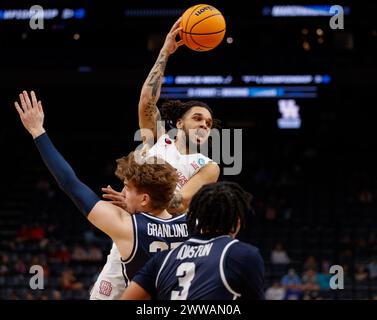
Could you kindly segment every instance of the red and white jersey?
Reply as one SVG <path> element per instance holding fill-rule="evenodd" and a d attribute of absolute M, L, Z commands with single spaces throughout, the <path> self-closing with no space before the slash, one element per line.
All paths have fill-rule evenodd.
<path fill-rule="evenodd" d="M 200 153 L 188 154 L 181 154 L 178 150 L 173 140 L 166 134 L 163 134 L 158 140 L 147 152 L 146 157 L 147 158 L 155 156 L 162 159 L 168 163 L 173 167 L 176 168 L 179 178 L 177 186 L 177 190 L 180 190 L 189 180 L 193 176 L 204 166 L 209 163 L 215 163 L 211 159 L 207 157 Z"/>

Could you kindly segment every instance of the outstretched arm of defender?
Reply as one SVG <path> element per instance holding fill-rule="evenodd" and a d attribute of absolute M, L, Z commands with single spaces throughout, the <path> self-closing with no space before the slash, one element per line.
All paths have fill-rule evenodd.
<path fill-rule="evenodd" d="M 143 139 L 143 143 L 147 143 L 153 145 L 155 141 L 151 141 L 151 135 L 145 132 L 148 130 L 153 132 L 153 139 L 157 139 L 160 135 L 164 133 L 164 128 L 163 128 L 157 124 L 161 119 L 159 111 L 156 104 L 159 98 L 160 94 L 163 77 L 168 58 L 171 54 L 175 52 L 179 46 L 183 45 L 183 40 L 177 41 L 176 38 L 181 29 L 179 26 L 181 19 L 180 17 L 175 23 L 169 32 L 155 64 L 149 74 L 143 85 L 139 102 L 139 126 L 141 130 L 141 134 Z"/>
<path fill-rule="evenodd" d="M 128 230 L 124 221 L 126 215 L 122 215 L 125 211 L 109 203 L 100 200 L 98 196 L 87 186 L 79 180 L 72 168 L 56 149 L 49 138 L 43 126 L 44 118 L 44 114 L 41 102 L 38 102 L 34 92 L 31 92 L 31 101 L 26 91 L 19 95 L 20 103 L 15 102 L 15 106 L 19 114 L 23 125 L 32 136 L 44 162 L 62 190 L 67 194 L 79 209 L 87 218 L 95 226 L 109 235 L 115 242 L 119 239 L 127 239 L 128 235 L 132 237 L 132 224 Z"/>

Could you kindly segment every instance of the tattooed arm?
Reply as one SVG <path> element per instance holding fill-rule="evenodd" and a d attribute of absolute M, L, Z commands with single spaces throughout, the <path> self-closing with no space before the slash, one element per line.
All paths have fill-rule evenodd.
<path fill-rule="evenodd" d="M 181 190 L 176 191 L 169 205 L 168 212 L 172 214 L 176 214 L 184 212 L 188 209 L 192 198 L 203 185 L 215 182 L 217 181 L 220 173 L 220 169 L 218 165 L 214 163 L 209 163 L 202 168 L 183 186 Z"/>
<path fill-rule="evenodd" d="M 164 133 L 164 128 L 157 122 L 162 120 L 161 119 L 159 111 L 156 104 L 160 96 L 161 86 L 166 65 L 169 56 L 177 50 L 177 48 L 183 44 L 183 40 L 177 41 L 176 37 L 181 29 L 179 26 L 181 19 L 180 17 L 175 23 L 168 34 L 156 62 L 143 85 L 139 102 L 139 125 L 143 139 L 143 143 L 154 144 L 154 140 Z"/>

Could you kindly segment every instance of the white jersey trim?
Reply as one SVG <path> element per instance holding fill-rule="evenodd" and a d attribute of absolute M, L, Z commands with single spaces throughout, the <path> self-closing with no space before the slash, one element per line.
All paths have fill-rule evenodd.
<path fill-rule="evenodd" d="M 185 213 L 181 214 L 178 216 L 167 219 L 165 219 L 159 218 L 143 212 L 141 212 L 139 213 L 149 218 L 162 222 L 169 222 L 174 221 L 179 219 L 183 216 L 187 214 Z"/>
<path fill-rule="evenodd" d="M 127 274 L 127 268 L 125 263 L 121 261 L 122 268 L 122 272 L 125 282 L 125 287 L 127 288 L 130 283 L 130 280 Z"/>
<path fill-rule="evenodd" d="M 227 244 L 223 250 L 220 260 L 219 266 L 221 278 L 226 289 L 232 294 L 233 294 L 233 300 L 237 299 L 236 298 L 242 296 L 240 295 L 242 294 L 238 293 L 232 289 L 227 281 L 224 270 L 224 263 L 225 255 L 229 247 L 233 244 L 239 241 L 235 239 L 236 240 L 234 240 Z"/>
<path fill-rule="evenodd" d="M 125 260 L 121 258 L 121 262 L 125 264 L 126 264 L 130 263 L 133 259 L 138 249 L 138 230 L 136 217 L 135 213 L 132 217 L 134 232 L 134 243 L 132 251 L 129 257 Z"/>
<path fill-rule="evenodd" d="M 193 238 L 191 238 L 185 241 L 195 242 L 193 243 L 198 243 L 202 244 L 207 243 L 220 238 L 229 237 L 228 235 L 224 235 L 216 237 L 206 240 L 204 240 Z"/>

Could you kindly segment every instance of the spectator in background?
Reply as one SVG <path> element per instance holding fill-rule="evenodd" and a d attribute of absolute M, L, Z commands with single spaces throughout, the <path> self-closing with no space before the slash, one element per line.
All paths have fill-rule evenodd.
<path fill-rule="evenodd" d="M 28 241 L 30 238 L 30 228 L 25 224 L 23 224 L 20 228 L 17 233 L 16 241 L 19 242 Z"/>
<path fill-rule="evenodd" d="M 19 296 L 18 296 L 14 290 L 10 293 L 9 298 L 9 300 L 20 300 Z"/>
<path fill-rule="evenodd" d="M 52 294 L 51 295 L 51 299 L 54 300 L 62 300 L 62 296 L 60 291 L 58 290 L 53 290 Z"/>
<path fill-rule="evenodd" d="M 370 279 L 376 279 L 377 277 L 377 258 L 375 257 L 374 257 L 371 262 L 367 265 L 367 271 L 368 269 Z"/>
<path fill-rule="evenodd" d="M 17 258 L 17 259 L 14 265 L 14 269 L 16 273 L 22 274 L 26 273 L 27 269 L 26 270 L 26 266 L 25 264 L 21 258 Z"/>
<path fill-rule="evenodd" d="M 43 227 L 37 223 L 35 223 L 30 229 L 30 240 L 41 240 L 45 238 L 45 231 Z"/>
<path fill-rule="evenodd" d="M 111 238 L 107 237 L 108 236 L 98 235 L 96 234 L 97 230 L 96 229 L 95 231 L 93 226 L 90 226 L 89 229 L 84 232 L 83 236 L 86 244 L 91 244 L 102 245 L 107 244 L 110 246 L 112 243 Z"/>
<path fill-rule="evenodd" d="M 71 255 L 69 251 L 65 245 L 60 245 L 55 252 L 52 253 L 52 257 L 56 262 L 67 263 L 71 261 Z"/>
<path fill-rule="evenodd" d="M 29 291 L 25 293 L 24 300 L 34 300 L 34 298 L 31 292 Z"/>
<path fill-rule="evenodd" d="M 322 273 L 324 273 L 329 272 L 331 265 L 332 265 L 329 259 L 323 259 L 321 263 L 321 267 Z"/>
<path fill-rule="evenodd" d="M 72 254 L 72 260 L 77 261 L 87 261 L 88 259 L 88 254 L 84 248 L 80 245 L 75 245 Z"/>
<path fill-rule="evenodd" d="M 284 299 L 286 294 L 286 290 L 281 284 L 279 281 L 275 281 L 272 286 L 267 289 L 265 295 L 266 300 L 282 300 Z"/>
<path fill-rule="evenodd" d="M 363 188 L 358 194 L 358 199 L 360 203 L 364 205 L 371 204 L 374 202 L 374 198 L 373 193 L 369 190 L 365 188 Z"/>
<path fill-rule="evenodd" d="M 102 261 L 103 257 L 102 251 L 94 245 L 91 245 L 89 249 L 88 256 L 88 260 L 90 261 L 94 261 L 94 262 L 98 261 Z"/>
<path fill-rule="evenodd" d="M 301 290 L 302 289 L 286 289 L 286 294 L 284 298 L 284 300 L 298 300 L 302 299 L 303 294 Z"/>
<path fill-rule="evenodd" d="M 10 260 L 8 255 L 4 253 L 0 255 L 0 276 L 9 274 L 10 269 Z"/>
<path fill-rule="evenodd" d="M 274 278 L 280 278 L 284 275 L 287 270 L 287 267 L 290 262 L 290 260 L 287 253 L 283 247 L 282 243 L 277 243 L 274 249 L 272 250 L 270 259 L 271 265 L 271 273 Z"/>
<path fill-rule="evenodd" d="M 315 269 L 311 268 L 308 268 L 304 273 L 302 277 L 302 283 L 303 281 L 302 287 L 301 287 L 303 291 L 318 291 L 321 289 L 320 288 L 317 277 L 317 273 Z"/>
<path fill-rule="evenodd" d="M 309 291 L 305 292 L 305 293 L 302 299 L 303 300 L 322 300 L 322 297 L 320 296 L 318 291 Z"/>
<path fill-rule="evenodd" d="M 312 255 L 308 257 L 305 262 L 304 265 L 303 269 L 305 270 L 312 269 L 316 271 L 318 270 L 318 263 L 316 259 L 313 255 Z"/>
<path fill-rule="evenodd" d="M 319 287 L 320 290 L 322 291 L 326 291 L 330 290 L 330 284 L 331 274 L 329 273 L 330 265 L 327 263 L 324 262 L 329 260 L 326 260 L 322 262 L 322 268 L 321 273 L 318 273 L 317 276 L 317 280 Z"/>
<path fill-rule="evenodd" d="M 289 269 L 287 274 L 282 278 L 281 282 L 282 286 L 286 289 L 286 294 L 284 298 L 286 300 L 297 300 L 301 299 L 302 295 L 301 285 L 302 283 L 300 278 L 296 273 L 296 271 L 292 268 L 290 269 Z"/>
<path fill-rule="evenodd" d="M 296 292 L 301 292 L 301 285 L 302 283 L 300 278 L 296 273 L 296 271 L 292 268 L 290 269 L 289 269 L 287 274 L 283 276 L 282 280 L 281 278 L 281 283 L 284 288 L 288 291 L 289 290 L 293 292 L 298 291 Z"/>
<path fill-rule="evenodd" d="M 354 276 L 354 280 L 357 282 L 363 282 L 367 280 L 368 278 L 368 274 L 366 270 L 364 265 L 359 263 L 357 265 L 356 263 L 356 268 Z"/>
<path fill-rule="evenodd" d="M 84 287 L 83 283 L 79 282 L 74 275 L 73 271 L 72 269 L 68 269 L 64 271 L 63 271 L 60 282 L 62 291 L 63 290 L 71 290 L 75 291 L 82 290 Z"/>
<path fill-rule="evenodd" d="M 277 243 L 274 249 L 272 250 L 271 255 L 271 263 L 274 264 L 286 265 L 290 263 L 290 258 L 289 258 L 287 253 L 283 247 L 284 246 L 280 243 Z"/>

